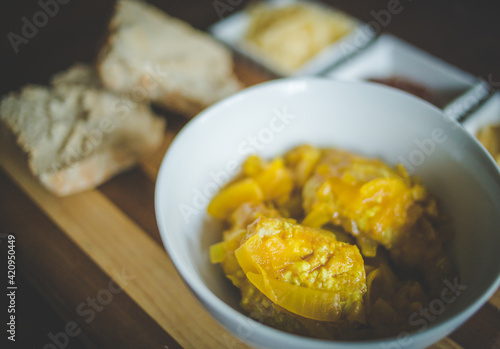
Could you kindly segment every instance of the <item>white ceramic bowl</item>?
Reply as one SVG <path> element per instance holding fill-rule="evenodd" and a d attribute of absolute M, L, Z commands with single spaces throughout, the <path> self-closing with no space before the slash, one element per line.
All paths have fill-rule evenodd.
<path fill-rule="evenodd" d="M 440 110 L 406 93 L 376 84 L 339 82 L 314 78 L 277 80 L 248 88 L 203 111 L 184 128 L 175 139 L 163 161 L 156 184 L 155 205 L 158 224 L 165 247 L 183 279 L 207 310 L 231 332 L 252 345 L 267 348 L 423 348 L 449 334 L 481 307 L 500 285 L 500 174 L 493 160 L 479 143 L 453 121 L 445 117 Z M 219 266 L 209 263 L 209 246 L 221 240 L 221 225 L 205 213 L 208 201 L 221 186 L 237 173 L 239 164 L 253 151 L 266 158 L 276 157 L 293 147 L 304 143 L 325 147 L 340 147 L 369 156 L 377 156 L 390 163 L 404 162 L 413 174 L 421 178 L 427 187 L 441 199 L 455 226 L 453 252 L 461 277 L 459 294 L 441 315 L 439 304 L 445 300 L 436 300 L 433 310 L 438 315 L 433 322 L 414 317 L 415 333 L 373 341 L 347 342 L 325 341 L 297 336 L 273 329 L 248 318 L 238 308 L 239 295 L 225 278 Z"/>

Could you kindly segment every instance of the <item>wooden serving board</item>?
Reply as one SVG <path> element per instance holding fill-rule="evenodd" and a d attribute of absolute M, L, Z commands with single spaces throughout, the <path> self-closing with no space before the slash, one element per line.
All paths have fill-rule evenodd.
<path fill-rule="evenodd" d="M 154 184 L 161 161 L 174 137 L 186 121 L 178 117 L 168 116 L 169 123 L 162 148 L 135 169 L 114 178 L 97 189 L 64 198 L 57 197 L 46 191 L 33 177 L 13 149 L 2 148 L 0 159 L 0 192 L 2 196 L 0 207 L 0 226 L 16 236 L 19 267 L 58 311 L 65 321 L 74 321 L 82 331 L 79 335 L 88 346 L 123 348 L 247 348 L 246 344 L 232 336 L 205 311 L 180 278 L 161 243 L 154 215 Z M 468 322 L 449 337 L 432 346 L 432 348 L 491 348 L 500 344 L 500 290 L 487 304 Z M 266 76 L 242 63 L 236 67 L 239 77 L 248 85 L 265 80 Z M 100 307 L 93 311 L 87 302 L 88 297 L 102 300 Z M 113 296 L 109 304 L 105 294 Z"/>

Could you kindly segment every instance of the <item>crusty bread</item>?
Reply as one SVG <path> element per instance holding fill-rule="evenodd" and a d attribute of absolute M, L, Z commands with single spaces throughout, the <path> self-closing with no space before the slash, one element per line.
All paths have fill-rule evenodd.
<path fill-rule="evenodd" d="M 73 66 L 66 70 L 58 73 L 53 76 L 51 80 L 51 85 L 55 87 L 70 86 L 81 86 L 89 88 L 103 89 L 103 86 L 95 69 L 89 65 L 80 63 L 73 64 Z"/>
<path fill-rule="evenodd" d="M 49 189 L 59 195 L 65 195 L 95 187 L 115 174 L 135 164 L 138 157 L 155 149 L 161 143 L 164 134 L 165 120 L 156 116 L 147 105 L 134 103 L 126 98 L 115 95 L 100 88 L 96 72 L 88 66 L 77 65 L 63 73 L 55 76 L 50 87 L 31 85 L 25 87 L 18 93 L 12 93 L 3 98 L 0 104 L 0 125 L 25 153 L 30 170 Z"/>
<path fill-rule="evenodd" d="M 241 87 L 233 72 L 232 56 L 229 50 L 209 36 L 193 28 L 186 23 L 171 17 L 154 7 L 143 2 L 127 0 L 119 0 L 109 28 L 109 36 L 99 55 L 97 67 L 103 84 L 110 90 L 150 100 L 168 109 L 174 110 L 188 116 L 193 116 L 209 105 L 220 99 L 237 91 Z"/>

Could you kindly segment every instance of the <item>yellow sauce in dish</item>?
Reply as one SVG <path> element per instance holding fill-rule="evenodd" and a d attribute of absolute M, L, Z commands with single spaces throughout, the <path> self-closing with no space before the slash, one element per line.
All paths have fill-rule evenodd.
<path fill-rule="evenodd" d="M 442 291 L 444 279 L 452 280 L 456 273 L 445 248 L 452 236 L 449 224 L 439 208 L 435 198 L 416 180 L 409 177 L 402 166 L 392 167 L 377 159 L 372 159 L 337 149 L 318 149 L 306 144 L 293 149 L 282 157 L 266 162 L 256 156 L 249 157 L 242 166 L 242 173 L 215 196 L 208 206 L 208 214 L 226 222 L 227 228 L 222 235 L 222 241 L 213 245 L 210 250 L 211 262 L 220 263 L 225 274 L 241 292 L 241 307 L 250 316 L 278 329 L 306 336 L 329 339 L 352 339 L 375 338 L 395 334 L 403 330 L 411 330 L 408 318 Z"/>

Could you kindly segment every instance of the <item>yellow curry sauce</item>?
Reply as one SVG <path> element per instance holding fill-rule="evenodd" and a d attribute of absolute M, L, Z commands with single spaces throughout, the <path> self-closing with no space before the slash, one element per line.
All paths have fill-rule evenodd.
<path fill-rule="evenodd" d="M 438 209 L 437 203 L 421 184 L 410 178 L 401 165 L 394 169 L 377 159 L 370 159 L 337 149 L 318 149 L 305 144 L 292 150 L 283 157 L 266 162 L 255 156 L 249 157 L 243 165 L 242 174 L 218 193 L 209 204 L 207 213 L 228 223 L 228 228 L 223 234 L 223 240 L 211 247 L 210 254 L 212 263 L 220 263 L 226 275 L 242 293 L 241 306 L 251 317 L 276 328 L 297 334 L 330 339 L 371 338 L 394 334 L 408 327 L 408 317 L 442 289 L 442 281 L 455 275 L 450 259 L 445 252 L 445 245 L 451 237 L 449 225 Z"/>

